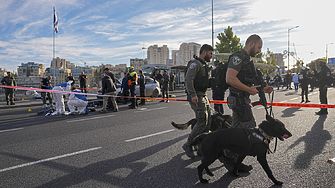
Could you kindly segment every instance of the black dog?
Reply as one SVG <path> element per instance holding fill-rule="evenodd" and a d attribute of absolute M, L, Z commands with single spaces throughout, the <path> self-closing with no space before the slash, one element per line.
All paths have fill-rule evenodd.
<path fill-rule="evenodd" d="M 200 149 L 203 156 L 202 163 L 197 167 L 198 171 L 199 178 L 201 183 L 208 183 L 208 179 L 203 179 L 202 174 L 204 168 L 208 175 L 213 176 L 213 173 L 209 170 L 208 166 L 211 164 L 223 154 L 223 149 L 227 149 L 231 151 L 240 154 L 235 165 L 233 172 L 235 176 L 239 176 L 238 170 L 240 165 L 244 159 L 247 155 L 252 156 L 257 156 L 257 159 L 268 176 L 276 185 L 280 185 L 283 183 L 276 180 L 273 175 L 271 169 L 270 169 L 266 159 L 266 154 L 269 148 L 268 144 L 273 137 L 276 137 L 282 141 L 290 137 L 291 133 L 287 130 L 282 122 L 267 115 L 266 120 L 261 123 L 258 128 L 251 129 L 235 128 L 224 129 L 209 133 L 204 133 L 197 136 L 191 143 L 191 145 L 201 145 Z"/>
<path fill-rule="evenodd" d="M 215 114 L 211 115 L 211 126 L 209 130 L 213 132 L 214 131 L 231 127 L 232 121 L 232 116 L 230 115 L 224 115 L 220 113 L 213 113 Z M 180 130 L 185 130 L 191 126 L 191 128 L 193 128 L 197 121 L 196 118 L 190 120 L 186 123 L 182 124 L 178 124 L 174 122 L 171 122 L 172 125 L 176 128 Z"/>

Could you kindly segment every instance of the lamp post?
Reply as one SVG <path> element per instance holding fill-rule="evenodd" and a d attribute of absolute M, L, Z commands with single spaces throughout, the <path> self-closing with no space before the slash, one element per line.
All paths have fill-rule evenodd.
<path fill-rule="evenodd" d="M 287 50 L 288 58 L 288 71 L 289 69 L 289 58 L 290 54 L 289 47 L 290 46 L 289 43 L 289 36 L 290 30 L 300 27 L 298 26 L 294 26 L 296 27 L 288 28 L 288 52 Z"/>
<path fill-rule="evenodd" d="M 143 52 L 143 62 L 144 60 L 144 50 L 146 49 L 148 49 L 143 46 L 142 48 Z"/>
<path fill-rule="evenodd" d="M 329 43 L 327 44 L 326 45 L 326 64 L 328 64 L 328 45 L 330 45 L 334 43 Z"/>

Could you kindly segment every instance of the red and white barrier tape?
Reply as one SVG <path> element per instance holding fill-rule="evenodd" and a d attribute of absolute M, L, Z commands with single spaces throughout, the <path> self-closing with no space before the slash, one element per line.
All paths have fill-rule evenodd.
<path fill-rule="evenodd" d="M 110 96 L 114 97 L 131 98 L 144 99 L 159 100 L 178 101 L 185 102 L 189 102 L 185 99 L 168 99 L 160 98 L 140 97 L 129 97 L 119 96 L 105 95 L 101 95 L 89 93 L 68 92 L 66 91 L 48 90 L 44 89 L 30 88 L 23 87 L 11 86 L 0 85 L 0 87 L 10 88 L 22 90 L 27 90 L 45 92 L 64 93 L 64 94 L 68 93 L 69 94 L 77 94 L 95 96 L 103 96 L 110 97 Z M 285 107 L 295 107 L 300 108 L 298 107 L 305 108 L 335 108 L 335 105 L 323 104 L 317 104 L 289 103 L 272 103 L 272 106 Z M 210 100 L 210 103 L 219 104 L 227 104 L 227 101 Z M 271 103 L 267 103 L 269 107 L 271 104 Z M 260 106 L 262 105 L 257 105 Z"/>

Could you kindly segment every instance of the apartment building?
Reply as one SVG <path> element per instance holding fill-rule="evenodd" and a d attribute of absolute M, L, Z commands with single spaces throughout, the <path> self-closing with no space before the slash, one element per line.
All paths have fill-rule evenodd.
<path fill-rule="evenodd" d="M 148 64 L 166 64 L 166 63 L 169 58 L 169 49 L 166 44 L 160 47 L 157 46 L 159 45 L 152 45 L 154 46 L 149 46 L 147 50 L 147 56 Z"/>

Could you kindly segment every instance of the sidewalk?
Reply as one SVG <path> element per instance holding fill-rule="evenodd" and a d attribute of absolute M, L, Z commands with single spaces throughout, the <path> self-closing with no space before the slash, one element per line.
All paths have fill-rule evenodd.
<path fill-rule="evenodd" d="M 43 103 L 41 99 L 35 99 L 31 96 L 23 95 L 21 96 L 15 96 L 15 98 L 19 99 L 16 101 L 14 101 L 15 105 L 7 105 L 6 101 L 0 101 L 0 109 L 5 109 L 21 107 L 26 107 L 39 106 L 43 107 Z M 169 94 L 180 93 L 186 92 L 185 91 L 185 90 L 177 87 L 175 91 L 169 91 Z M 87 96 L 87 99 L 88 101 L 97 100 L 97 97 L 95 96 Z M 68 98 L 67 98 L 63 101 L 68 101 Z M 24 100 L 21 99 L 24 98 Z"/>

